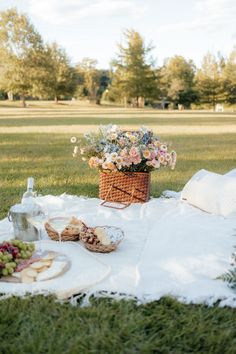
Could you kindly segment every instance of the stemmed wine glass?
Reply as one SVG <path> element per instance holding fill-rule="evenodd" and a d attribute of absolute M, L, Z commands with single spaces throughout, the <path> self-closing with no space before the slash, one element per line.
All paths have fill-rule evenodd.
<path fill-rule="evenodd" d="M 62 215 L 58 214 L 60 215 L 55 215 L 48 220 L 50 224 L 51 227 L 58 233 L 59 237 L 59 242 L 61 245 L 61 241 L 62 233 L 65 229 L 69 225 L 72 218 L 71 216 L 67 215 Z"/>
<path fill-rule="evenodd" d="M 42 211 L 39 215 L 31 217 L 27 219 L 38 231 L 39 235 L 39 240 L 41 241 L 43 237 L 44 226 L 47 221 L 53 229 L 57 232 L 59 237 L 58 238 L 60 246 L 61 246 L 62 234 L 65 229 L 65 228 L 69 226 L 72 218 L 73 217 L 72 213 L 63 212 L 59 213 L 54 211 L 42 210 Z M 39 252 L 42 253 L 41 242 L 39 242 Z"/>

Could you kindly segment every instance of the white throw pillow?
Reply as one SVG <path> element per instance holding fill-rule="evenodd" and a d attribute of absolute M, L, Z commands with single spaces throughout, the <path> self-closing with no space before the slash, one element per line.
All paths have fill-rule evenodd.
<path fill-rule="evenodd" d="M 186 201 L 190 204 L 207 212 L 219 215 L 226 217 L 236 217 L 236 178 L 227 176 L 223 176 L 215 173 L 204 170 L 200 170 L 189 180 L 183 189 L 181 195 L 181 199 Z"/>
<path fill-rule="evenodd" d="M 222 184 L 222 188 L 219 194 L 219 198 L 220 214 L 226 217 L 235 217 L 236 219 L 236 178 L 234 177 L 222 176 L 222 180 L 223 180 Z"/>
<path fill-rule="evenodd" d="M 232 177 L 236 178 L 236 168 L 234 169 L 233 169 L 224 175 L 225 176 Z"/>

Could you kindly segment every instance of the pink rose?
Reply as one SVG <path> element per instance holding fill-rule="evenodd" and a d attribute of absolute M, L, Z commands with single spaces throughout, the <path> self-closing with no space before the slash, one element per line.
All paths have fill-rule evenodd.
<path fill-rule="evenodd" d="M 130 150 L 129 155 L 133 157 L 137 156 L 139 153 L 136 147 L 132 147 Z"/>
<path fill-rule="evenodd" d="M 126 142 L 127 141 L 123 138 L 121 138 L 120 137 L 119 142 L 121 146 L 125 146 Z"/>
<path fill-rule="evenodd" d="M 155 159 L 155 158 L 157 155 L 155 151 L 152 151 L 151 154 L 151 159 Z"/>
<path fill-rule="evenodd" d="M 142 160 L 140 156 L 141 155 L 135 155 L 137 156 L 132 156 L 130 159 L 131 162 L 136 165 L 137 164 L 139 164 Z"/>

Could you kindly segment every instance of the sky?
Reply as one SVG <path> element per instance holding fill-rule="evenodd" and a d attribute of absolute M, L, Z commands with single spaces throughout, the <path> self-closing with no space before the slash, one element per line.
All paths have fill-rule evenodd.
<path fill-rule="evenodd" d="M 0 0 L 0 10 L 16 7 L 19 11 L 27 13 L 36 28 L 47 42 L 57 41 L 65 49 L 74 64 L 86 57 L 98 59 L 98 67 L 106 69 L 117 52 L 117 43 L 124 43 L 124 37 L 123 33 L 125 29 L 136 29 L 143 37 L 146 44 L 152 43 L 154 47 L 152 54 L 156 61 L 157 66 L 162 65 L 164 59 L 176 55 L 181 55 L 188 59 L 193 59 L 198 67 L 201 63 L 202 57 L 209 51 L 215 54 L 219 51 L 226 57 L 236 44 L 236 0 L 111 0 Z"/>

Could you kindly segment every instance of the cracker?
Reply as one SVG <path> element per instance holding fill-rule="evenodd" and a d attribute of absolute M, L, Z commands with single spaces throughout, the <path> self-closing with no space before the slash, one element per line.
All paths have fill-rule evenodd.
<path fill-rule="evenodd" d="M 21 282 L 24 283 L 32 283 L 36 280 L 35 279 L 34 277 L 30 277 L 24 274 L 23 274 L 21 278 Z"/>
<path fill-rule="evenodd" d="M 54 252 L 47 252 L 49 253 L 40 260 L 43 261 L 47 261 L 55 259 L 59 254 L 60 253 Z"/>
<path fill-rule="evenodd" d="M 29 267 L 26 267 L 28 268 L 24 268 L 21 272 L 19 272 L 21 278 L 23 275 L 27 275 L 27 273 L 29 269 Z"/>
<path fill-rule="evenodd" d="M 42 268 L 45 264 L 43 262 L 39 261 L 34 263 L 33 263 L 29 266 L 32 268 L 36 270 Z"/>
<path fill-rule="evenodd" d="M 41 273 L 49 268 L 48 266 L 45 266 L 39 269 L 37 269 L 37 273 Z"/>
<path fill-rule="evenodd" d="M 37 272 L 36 270 L 30 268 L 30 267 L 25 269 L 27 270 L 24 275 L 28 276 L 29 277 L 36 277 L 38 273 Z"/>
<path fill-rule="evenodd" d="M 50 267 L 52 263 L 52 260 L 42 259 L 41 261 L 43 264 L 43 266 L 47 266 Z"/>

